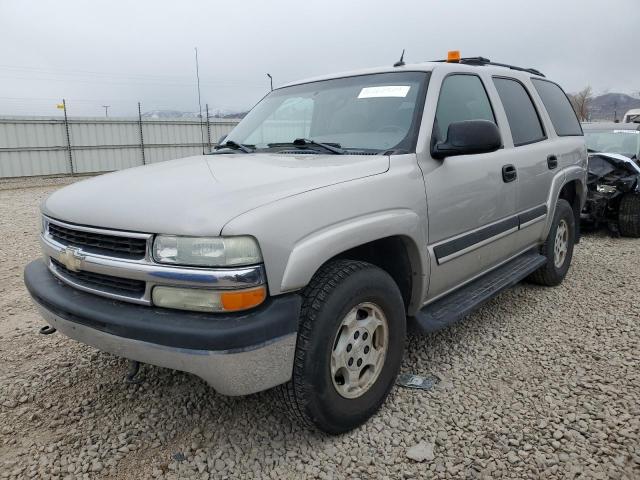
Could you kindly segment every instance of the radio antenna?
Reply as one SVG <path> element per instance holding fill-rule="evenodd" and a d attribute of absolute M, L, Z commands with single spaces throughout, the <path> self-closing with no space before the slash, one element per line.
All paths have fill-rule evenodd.
<path fill-rule="evenodd" d="M 398 62 L 394 63 L 393 67 L 400 67 L 405 65 L 405 63 L 403 59 L 404 57 L 405 50 L 403 48 L 402 53 L 400 59 Z"/>

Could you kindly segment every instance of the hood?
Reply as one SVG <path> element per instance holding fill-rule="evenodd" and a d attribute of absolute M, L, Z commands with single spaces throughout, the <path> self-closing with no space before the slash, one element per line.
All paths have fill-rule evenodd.
<path fill-rule="evenodd" d="M 256 207 L 287 197 L 334 184 L 383 173 L 389 169 L 389 157 L 377 155 L 319 155 L 313 154 L 285 155 L 265 154 L 223 154 L 191 157 L 133 168 L 99 176 L 64 187 L 46 199 L 42 207 L 43 213 L 53 218 L 83 225 L 140 232 L 191 235 L 218 235 L 226 223 L 233 218 Z"/>
<path fill-rule="evenodd" d="M 594 152 L 589 154 L 589 158 L 602 157 L 613 160 L 616 164 L 620 163 L 624 164 L 631 173 L 635 173 L 640 174 L 640 165 L 635 161 L 631 158 L 621 154 L 613 153 L 598 152 Z"/>

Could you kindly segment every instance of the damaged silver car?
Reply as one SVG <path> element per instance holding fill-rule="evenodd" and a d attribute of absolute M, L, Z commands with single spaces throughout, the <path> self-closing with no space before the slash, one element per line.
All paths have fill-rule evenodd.
<path fill-rule="evenodd" d="M 609 232 L 615 236 L 640 237 L 640 167 L 639 163 L 640 153 L 640 123 L 584 123 L 583 128 L 589 153 L 588 176 L 588 189 L 587 200 L 581 215 L 581 224 L 588 229 L 607 228 Z"/>

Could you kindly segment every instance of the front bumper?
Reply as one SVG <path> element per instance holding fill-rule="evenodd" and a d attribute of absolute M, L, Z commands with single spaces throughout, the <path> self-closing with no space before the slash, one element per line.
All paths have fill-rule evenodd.
<path fill-rule="evenodd" d="M 296 294 L 272 298 L 254 310 L 232 314 L 214 314 L 179 311 L 133 304 L 101 297 L 75 289 L 63 283 L 52 274 L 42 260 L 36 260 L 27 265 L 24 274 L 25 283 L 42 316 L 52 326 L 71 338 L 104 351 L 126 358 L 195 374 L 203 379 L 222 395 L 246 395 L 267 389 L 290 380 L 292 371 L 301 298 Z"/>

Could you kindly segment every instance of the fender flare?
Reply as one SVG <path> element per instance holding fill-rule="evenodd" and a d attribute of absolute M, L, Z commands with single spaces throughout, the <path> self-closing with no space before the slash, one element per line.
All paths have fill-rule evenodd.
<path fill-rule="evenodd" d="M 320 267 L 330 259 L 345 251 L 376 240 L 399 235 L 412 244 L 408 249 L 413 272 L 412 305 L 422 295 L 426 288 L 427 275 L 429 267 L 429 259 L 420 253 L 419 245 L 426 245 L 426 233 L 420 228 L 421 222 L 417 213 L 408 209 L 392 209 L 345 220 L 313 232 L 297 241 L 288 258 L 280 287 L 281 292 L 293 291 L 305 287 Z"/>
<path fill-rule="evenodd" d="M 554 177 L 547 202 L 548 213 L 545 228 L 544 227 L 542 238 L 546 238 L 551 228 L 555 212 L 556 205 L 563 187 L 571 182 L 576 182 L 576 194 L 579 199 L 579 206 L 578 215 L 582 209 L 586 200 L 586 171 L 584 167 L 577 165 L 564 168 L 559 174 Z M 577 220 L 579 221 L 579 216 Z"/>

